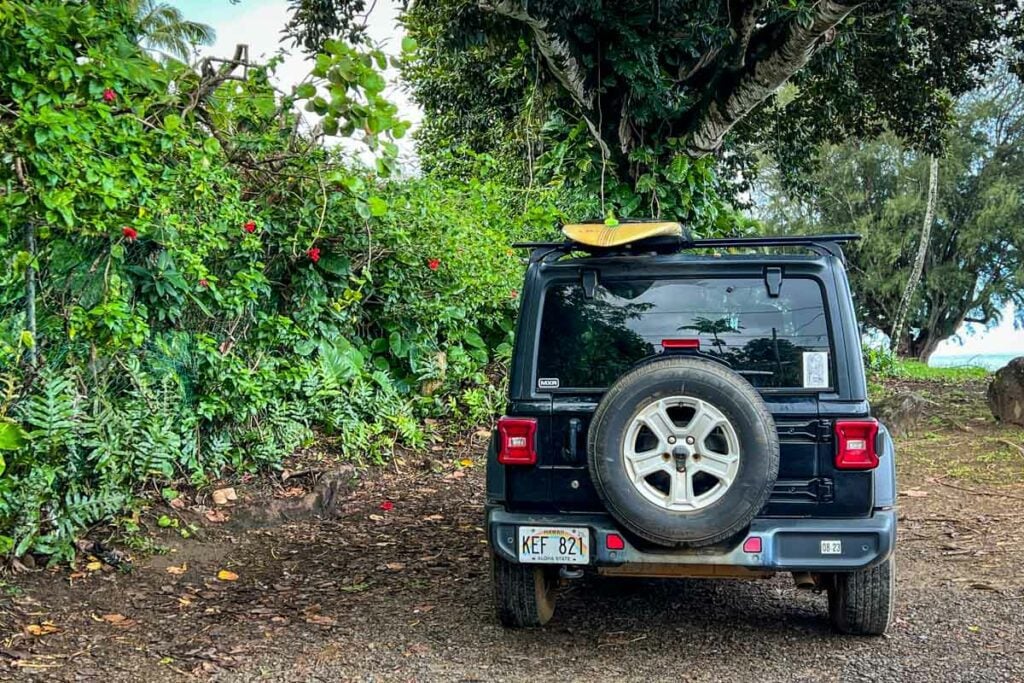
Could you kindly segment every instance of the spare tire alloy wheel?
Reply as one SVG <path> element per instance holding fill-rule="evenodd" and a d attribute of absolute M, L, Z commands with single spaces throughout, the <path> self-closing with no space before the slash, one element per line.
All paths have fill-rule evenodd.
<path fill-rule="evenodd" d="M 671 511 L 690 511 L 702 509 L 720 500 L 735 480 L 740 464 L 739 440 L 734 427 L 721 411 L 706 401 L 688 396 L 673 396 L 654 401 L 634 417 L 626 435 L 624 453 L 626 468 L 631 480 L 641 494 L 653 504 Z"/>
<path fill-rule="evenodd" d="M 588 461 L 594 486 L 610 512 L 623 527 L 644 539 L 664 546 L 702 546 L 725 540 L 743 531 L 766 503 L 778 474 L 779 448 L 775 424 L 760 394 L 742 377 L 720 363 L 701 358 L 671 357 L 648 362 L 626 373 L 609 388 L 595 412 L 588 433 Z"/>

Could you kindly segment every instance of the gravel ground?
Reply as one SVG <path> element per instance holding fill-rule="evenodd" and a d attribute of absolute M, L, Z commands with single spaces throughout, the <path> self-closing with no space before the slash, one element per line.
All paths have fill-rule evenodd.
<path fill-rule="evenodd" d="M 339 517 L 327 521 L 307 519 L 260 528 L 221 526 L 204 540 L 178 543 L 175 552 L 142 560 L 132 573 L 48 571 L 19 577 L 0 604 L 0 677 L 54 680 L 336 680 L 593 680 L 782 681 L 873 680 L 1024 681 L 1024 583 L 1017 569 L 1024 558 L 1024 487 L 949 478 L 923 462 L 902 463 L 901 534 L 897 556 L 898 602 L 891 634 L 882 638 L 839 637 L 828 628 L 824 595 L 796 590 L 788 577 L 751 581 L 581 579 L 561 588 L 554 620 L 542 631 L 504 631 L 493 617 L 486 550 L 481 522 L 483 476 L 481 464 L 438 472 L 415 468 L 367 481 L 346 500 Z M 55 632 L 33 636 L 30 627 L 50 623 Z M 233 582 L 215 578 L 223 568 L 239 575 Z M 463 455 L 480 446 L 466 443 Z"/>

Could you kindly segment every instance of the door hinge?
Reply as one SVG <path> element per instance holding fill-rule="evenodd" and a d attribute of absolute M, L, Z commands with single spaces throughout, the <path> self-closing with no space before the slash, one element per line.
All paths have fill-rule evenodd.
<path fill-rule="evenodd" d="M 832 440 L 834 428 L 833 422 L 829 420 L 818 420 L 818 440 L 821 442 L 831 442 Z"/>
<path fill-rule="evenodd" d="M 783 479 L 777 480 L 772 493 L 772 499 L 778 501 L 832 502 L 834 498 L 834 481 L 829 478 L 823 477 L 806 480 L 797 480 Z"/>
<path fill-rule="evenodd" d="M 764 276 L 768 297 L 775 298 L 780 296 L 783 277 L 783 270 L 779 267 L 766 267 Z"/>

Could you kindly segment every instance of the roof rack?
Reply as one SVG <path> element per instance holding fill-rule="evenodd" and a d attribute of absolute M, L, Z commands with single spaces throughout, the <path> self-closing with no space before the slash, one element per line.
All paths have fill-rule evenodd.
<path fill-rule="evenodd" d="M 805 247 L 822 256 L 833 256 L 846 263 L 841 244 L 861 240 L 861 235 L 852 233 L 799 236 L 783 235 L 779 236 L 736 237 L 693 239 L 687 230 L 682 237 L 655 237 L 611 248 L 595 247 L 568 240 L 557 242 L 528 242 L 514 243 L 512 247 L 532 249 L 529 260 L 532 263 L 576 251 L 586 252 L 594 256 L 635 255 L 639 253 L 675 253 L 686 250 L 721 248 L 798 247 Z"/>

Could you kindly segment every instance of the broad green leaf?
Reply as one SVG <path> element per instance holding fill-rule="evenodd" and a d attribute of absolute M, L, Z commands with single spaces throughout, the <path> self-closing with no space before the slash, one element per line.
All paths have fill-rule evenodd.
<path fill-rule="evenodd" d="M 19 450 L 26 444 L 28 436 L 21 425 L 10 418 L 4 417 L 0 417 L 0 451 L 4 450 L 11 451 Z M 0 474 L 2 474 L 4 468 L 0 466 Z"/>
<path fill-rule="evenodd" d="M 387 214 L 388 210 L 387 202 L 382 198 L 375 196 L 370 196 L 367 201 L 371 215 L 375 217 L 379 217 Z"/>
<path fill-rule="evenodd" d="M 463 334 L 463 338 L 469 345 L 478 349 L 486 349 L 486 344 L 480 335 L 476 332 L 472 330 L 468 330 Z"/>

